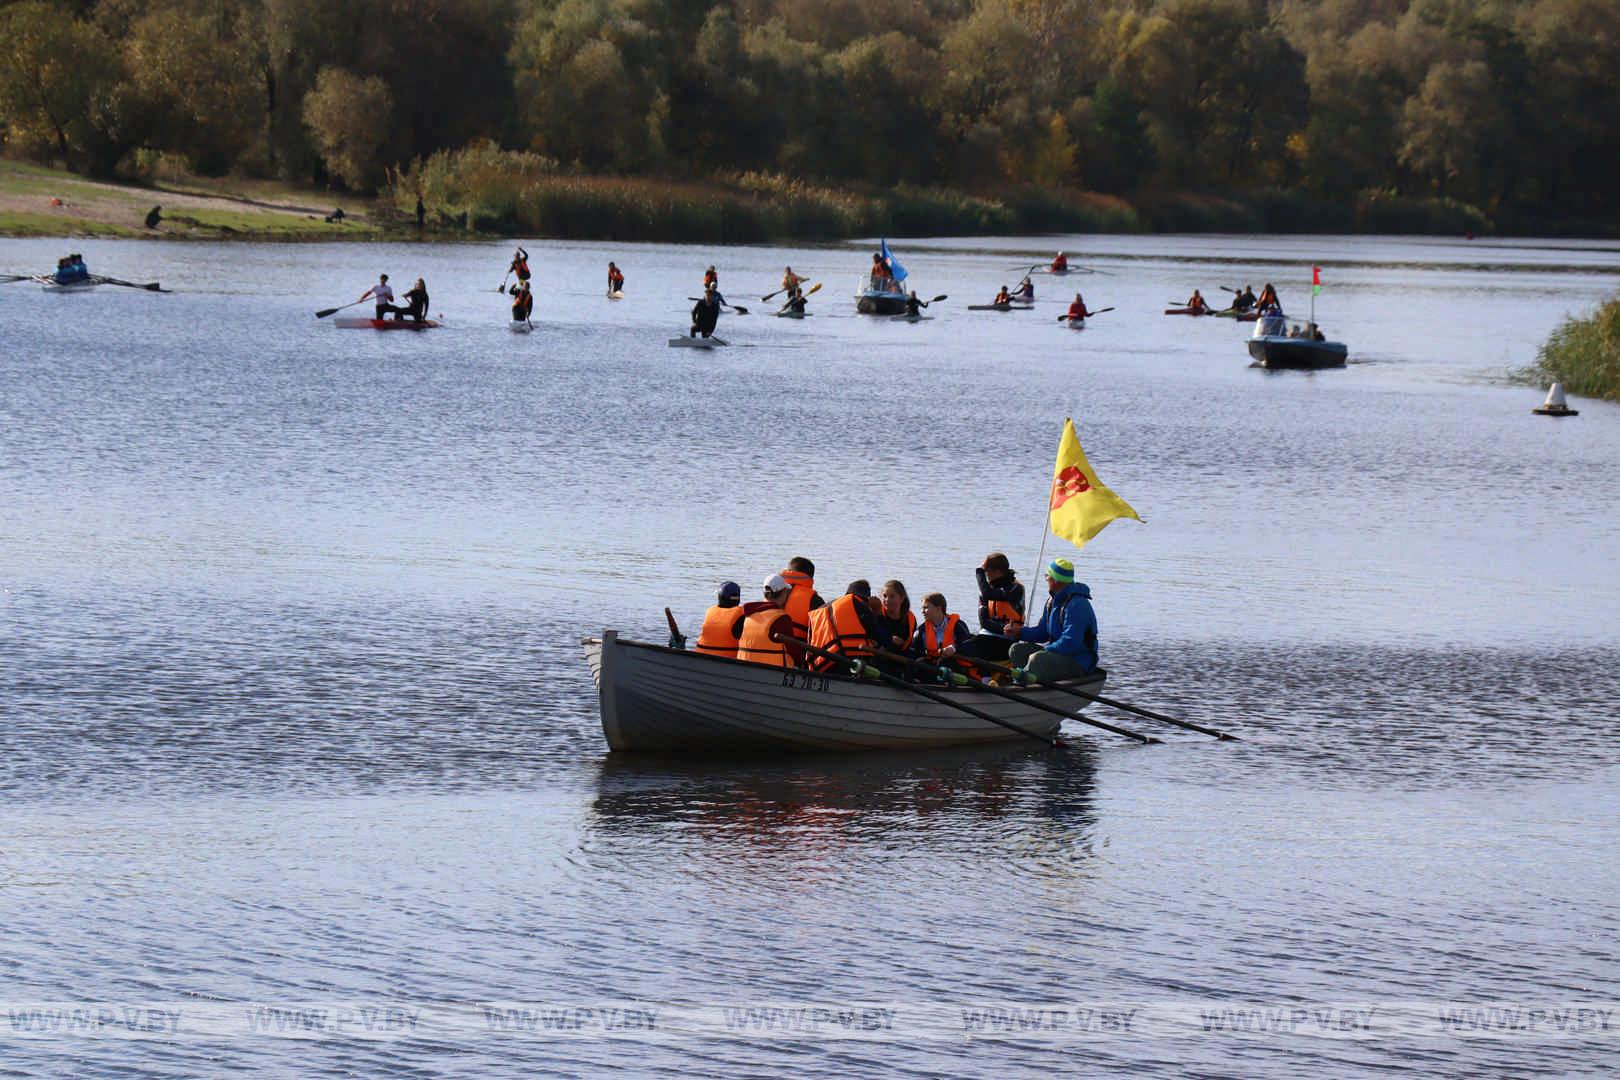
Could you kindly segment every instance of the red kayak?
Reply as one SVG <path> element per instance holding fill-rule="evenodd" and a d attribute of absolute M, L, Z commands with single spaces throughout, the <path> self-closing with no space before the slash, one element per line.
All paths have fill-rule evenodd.
<path fill-rule="evenodd" d="M 440 323 L 431 319 L 421 321 L 366 318 L 340 318 L 333 321 L 338 329 L 412 330 L 422 330 L 439 327 Z"/>
<path fill-rule="evenodd" d="M 1199 310 L 1186 307 L 1172 308 L 1163 310 L 1165 315 L 1187 315 L 1191 316 L 1212 315 L 1216 313 L 1207 309 Z"/>

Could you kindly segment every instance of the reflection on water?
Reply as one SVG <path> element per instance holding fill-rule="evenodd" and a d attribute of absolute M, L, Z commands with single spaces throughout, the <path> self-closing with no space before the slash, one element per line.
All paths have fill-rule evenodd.
<path fill-rule="evenodd" d="M 180 290 L 85 299 L 0 291 L 0 795 L 0 965 L 15 1000 L 663 1003 L 1511 1000 L 1616 997 L 1620 746 L 1611 735 L 1620 601 L 1620 409 L 1595 403 L 1557 427 L 1528 414 L 1541 395 L 1504 382 L 1559 319 L 1613 291 L 1613 246 L 1344 238 L 1106 238 L 1058 242 L 1107 273 L 1038 283 L 1033 315 L 968 314 L 1036 244 L 1002 239 L 912 243 L 903 254 L 920 287 L 953 296 L 918 326 L 863 319 L 825 288 L 804 322 L 727 315 L 721 331 L 739 347 L 698 356 L 666 348 L 702 266 L 715 261 L 735 296 L 771 288 L 784 260 L 816 280 L 847 281 L 864 250 L 616 246 L 635 291 L 616 305 L 598 295 L 603 245 L 538 243 L 537 333 L 514 339 L 491 287 L 509 252 L 501 244 L 311 248 L 97 243 L 97 268 Z M 1148 520 L 1115 524 L 1080 555 L 1097 603 L 1111 696 L 1241 735 L 1231 744 L 1100 711 L 1095 715 L 1166 739 L 1150 748 L 1071 724 L 1060 752 L 1022 743 L 924 754 L 670 763 L 607 755 L 578 638 L 610 627 L 658 642 L 666 603 L 690 629 L 720 580 L 756 581 L 799 552 L 816 559 L 824 592 L 894 575 L 972 615 L 973 565 L 1002 549 L 1029 575 L 1058 426 L 1072 414 L 1094 465 Z M 511 1038 L 488 1033 L 430 1039 L 18 1040 L 4 1048 L 17 1075 L 624 1075 L 875 1076 L 1570 1074 L 1594 1069 L 1591 1046 L 1462 1039 L 1083 1041 L 894 1038 L 863 1043 L 731 1033 L 703 1039 Z M 1158 316 L 1167 298 L 1267 277 L 1298 302 L 1311 264 L 1326 266 L 1318 316 L 1367 363 L 1316 378 L 1248 370 L 1243 327 Z M 422 336 L 342 333 L 311 317 L 382 271 L 428 279 L 449 326 Z M 1056 322 L 1074 288 L 1113 312 L 1074 335 Z M 7 244 L 22 269 L 60 254 L 50 240 Z"/>

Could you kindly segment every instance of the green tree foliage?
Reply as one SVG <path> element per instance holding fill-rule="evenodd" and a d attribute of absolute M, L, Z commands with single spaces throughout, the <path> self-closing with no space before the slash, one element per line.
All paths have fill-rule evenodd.
<path fill-rule="evenodd" d="M 780 173 L 810 181 L 962 188 L 981 193 L 1079 187 L 1114 194 L 1181 188 L 1232 192 L 1302 188 L 1350 213 L 1422 213 L 1426 198 L 1511 221 L 1576 215 L 1597 222 L 1620 210 L 1620 8 L 1613 0 L 892 0 L 348 0 L 29 0 L 0 4 L 0 135 L 6 147 L 105 173 L 134 147 L 180 156 L 199 172 L 231 171 L 372 185 L 390 168 L 484 142 L 543 155 L 566 171 L 675 177 Z"/>

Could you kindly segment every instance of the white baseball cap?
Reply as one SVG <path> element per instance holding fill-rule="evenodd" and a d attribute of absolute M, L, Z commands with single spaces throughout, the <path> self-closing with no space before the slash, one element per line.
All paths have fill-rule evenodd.
<path fill-rule="evenodd" d="M 766 579 L 763 584 L 764 591 L 768 593 L 775 593 L 790 588 L 789 584 L 780 573 L 772 575 Z"/>

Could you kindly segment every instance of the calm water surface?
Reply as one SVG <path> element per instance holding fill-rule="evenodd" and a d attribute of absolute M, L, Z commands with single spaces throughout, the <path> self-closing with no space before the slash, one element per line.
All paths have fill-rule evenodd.
<path fill-rule="evenodd" d="M 1531 416 L 1540 394 L 1508 380 L 1565 314 L 1586 312 L 1620 283 L 1615 244 L 1321 238 L 1157 237 L 897 243 L 935 319 L 914 325 L 855 317 L 850 296 L 867 250 L 535 244 L 538 332 L 506 332 L 502 245 L 282 246 L 6 241 L 3 272 L 39 271 L 71 245 L 99 272 L 176 289 L 53 296 L 28 285 L 0 286 L 0 922 L 0 1075 L 779 1076 L 1321 1075 L 1600 1075 L 1620 1035 L 1619 749 L 1611 727 L 1620 680 L 1620 407 L 1582 400 L 1575 421 Z M 1147 520 L 1112 525 L 1077 560 L 1096 597 L 1113 694 L 1244 735 L 1232 744 L 1171 730 L 1166 746 L 1139 748 L 1071 724 L 1065 753 L 1026 749 L 701 764 L 608 757 L 578 639 L 607 627 L 661 641 L 665 604 L 693 628 L 720 579 L 753 584 L 798 552 L 816 559 L 823 592 L 893 575 L 971 615 L 974 564 L 999 549 L 1032 574 L 1050 465 L 1063 416 L 1073 416 L 1094 466 Z M 1248 368 L 1242 326 L 1159 315 L 1192 291 L 1270 282 L 1303 314 L 1312 261 L 1325 267 L 1318 321 L 1352 350 L 1346 371 L 1270 374 Z M 312 312 L 357 296 L 378 273 L 426 278 L 447 328 L 421 335 L 339 332 Z M 1452 1005 L 1609 1010 L 1607 1026 L 1461 1033 L 1434 1012 Z M 1247 1008 L 1384 1010 L 1369 1032 L 1210 1030 L 1209 1016 Z M 730 350 L 667 349 L 708 263 L 750 315 L 721 320 Z M 417 1011 L 415 1026 L 251 1027 L 247 1005 Z M 1036 312 L 968 313 L 1056 246 L 1100 273 L 1037 281 Z M 824 285 L 804 322 L 761 317 L 785 262 Z M 106 1019 L 68 1030 L 73 1008 L 178 1010 L 178 1030 Z M 978 1007 L 1067 1010 L 1053 1023 L 987 1027 Z M 1134 1029 L 1085 1033 L 1081 1011 L 1136 1007 Z M 1103 314 L 1078 334 L 1056 323 L 1076 287 Z M 610 1007 L 661 1013 L 651 1032 L 603 1021 Z M 626 269 L 628 299 L 602 297 L 607 258 Z M 582 1027 L 534 1027 L 535 1007 L 569 1010 Z M 822 1008 L 789 1031 L 769 1008 Z"/>

